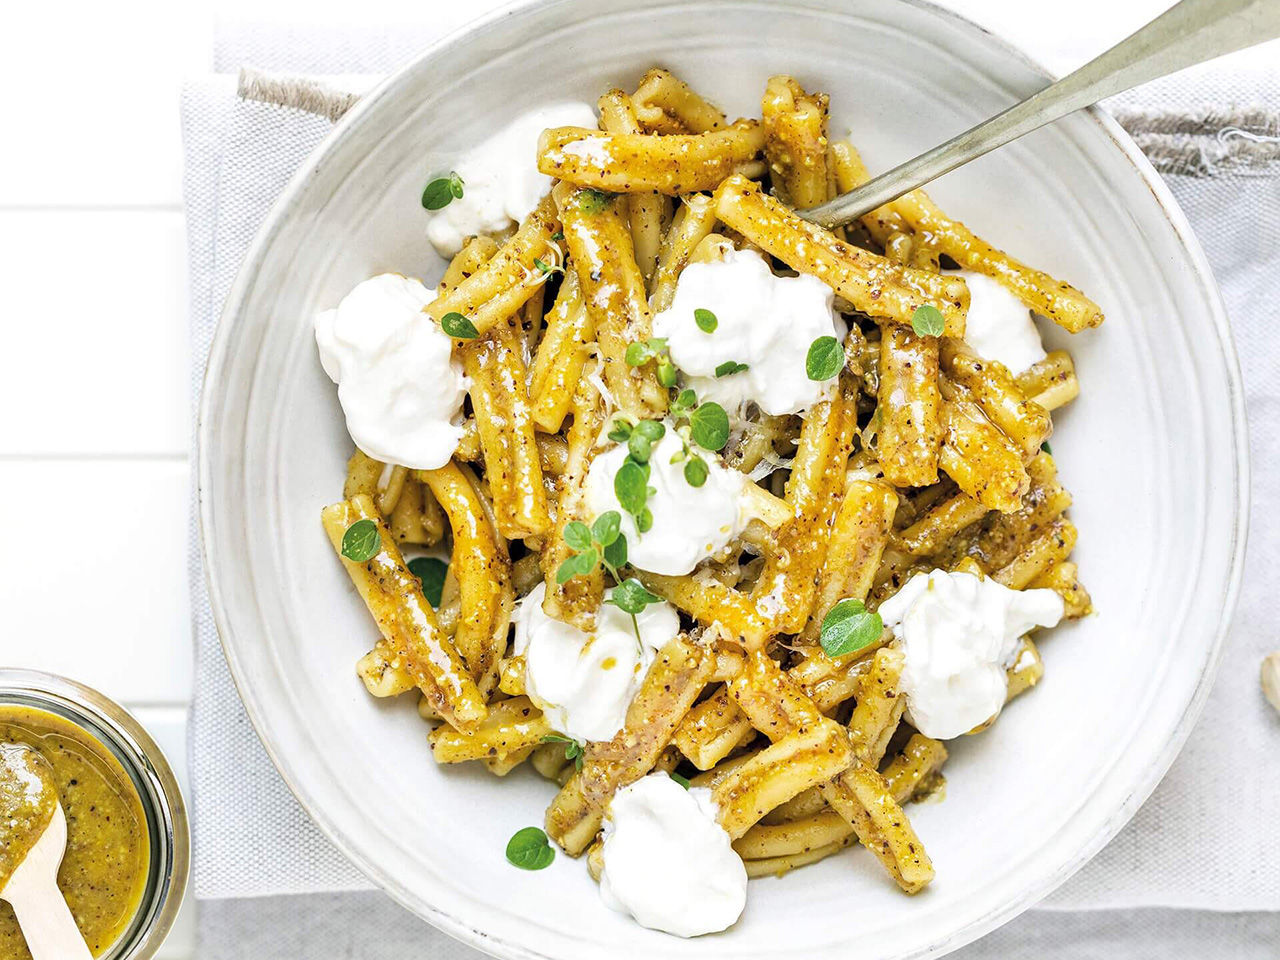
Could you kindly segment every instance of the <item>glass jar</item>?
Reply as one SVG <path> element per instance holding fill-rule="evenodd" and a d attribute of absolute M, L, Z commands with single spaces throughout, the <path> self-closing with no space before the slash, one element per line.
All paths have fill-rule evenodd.
<path fill-rule="evenodd" d="M 0 668 L 0 705 L 40 709 L 66 719 L 97 739 L 116 757 L 136 787 L 146 818 L 150 849 L 150 862 L 146 887 L 131 923 L 99 960 L 150 960 L 164 941 L 176 917 L 186 889 L 190 858 L 189 826 L 185 806 L 174 772 L 155 741 L 125 709 L 98 692 L 67 678 L 32 670 Z"/>

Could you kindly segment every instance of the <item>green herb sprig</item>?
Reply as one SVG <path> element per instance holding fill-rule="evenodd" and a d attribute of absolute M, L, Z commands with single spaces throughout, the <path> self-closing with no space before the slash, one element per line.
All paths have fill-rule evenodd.
<path fill-rule="evenodd" d="M 845 360 L 843 348 L 838 340 L 833 336 L 821 336 L 812 341 L 806 356 L 806 373 L 809 379 L 815 381 L 825 381 L 837 376 L 844 365 Z"/>
<path fill-rule="evenodd" d="M 943 334 L 945 327 L 945 319 L 942 313 L 935 307 L 929 304 L 921 304 L 913 313 L 911 320 L 911 325 L 916 335 L 921 337 L 928 336 L 938 337 Z"/>
<path fill-rule="evenodd" d="M 557 570 L 556 582 L 562 584 L 575 577 L 590 575 L 601 563 L 617 582 L 621 579 L 617 571 L 627 563 L 627 547 L 625 535 L 620 530 L 620 514 L 616 511 L 607 511 L 599 516 L 590 527 L 579 521 L 572 521 L 566 525 L 563 534 L 564 541 L 574 552 L 570 557 L 563 561 Z"/>
<path fill-rule="evenodd" d="M 422 196 L 421 201 L 424 208 L 431 211 L 439 210 L 448 205 L 455 199 L 461 199 L 464 194 L 464 181 L 456 171 L 451 171 L 448 176 L 432 179 L 425 187 Z"/>
<path fill-rule="evenodd" d="M 510 838 L 505 851 L 506 859 L 513 865 L 524 870 L 541 870 L 550 865 L 555 857 L 555 853 L 549 842 L 547 835 L 542 829 L 533 826 L 520 829 Z"/>
<path fill-rule="evenodd" d="M 654 445 L 665 435 L 666 427 L 658 420 L 642 420 L 634 423 L 619 416 L 613 422 L 607 437 L 621 444 L 626 444 L 628 453 L 614 477 L 614 492 L 619 504 L 633 519 L 640 534 L 652 529 L 653 517 L 646 500 L 656 491 L 648 485 L 651 474 L 649 462 Z"/>
<path fill-rule="evenodd" d="M 718 365 L 714 371 L 714 376 L 718 379 L 745 371 L 749 369 L 749 364 L 729 360 Z"/>
<path fill-rule="evenodd" d="M 618 582 L 610 591 L 604 602 L 617 608 L 628 614 L 632 622 L 638 653 L 643 651 L 643 641 L 638 622 L 638 615 L 650 604 L 662 602 L 662 598 L 648 591 L 638 579 L 631 578 Z"/>
<path fill-rule="evenodd" d="M 639 463 L 648 463 L 651 455 L 653 446 L 666 434 L 666 428 L 662 422 L 654 420 L 641 420 L 629 429 L 625 442 L 627 443 L 629 456 Z"/>
<path fill-rule="evenodd" d="M 423 592 L 432 607 L 438 609 L 441 603 L 443 588 L 448 569 L 448 565 L 442 560 L 432 557 L 419 557 L 407 562 L 407 566 L 410 572 L 421 581 Z"/>
<path fill-rule="evenodd" d="M 610 604 L 630 615 L 638 643 L 641 639 L 637 617 L 648 605 L 662 602 L 662 598 L 648 591 L 639 580 L 631 577 L 618 583 L 611 591 L 605 602 Z"/>
<path fill-rule="evenodd" d="M 651 510 L 647 505 L 647 499 L 657 491 L 649 485 L 651 468 L 647 460 L 643 462 L 635 460 L 630 453 L 630 441 L 628 441 L 629 452 L 614 477 L 614 492 L 620 506 L 633 518 L 638 532 L 642 534 L 647 532 L 653 527 L 653 516 Z"/>
<path fill-rule="evenodd" d="M 846 598 L 834 605 L 824 618 L 820 630 L 820 643 L 825 653 L 831 657 L 840 657 L 864 648 L 879 639 L 884 629 L 881 615 L 867 610 L 863 602 L 855 598 Z"/>
<path fill-rule="evenodd" d="M 541 737 L 541 743 L 565 743 L 564 759 L 573 761 L 576 770 L 581 771 L 584 763 L 584 749 L 582 744 L 571 738 L 556 733 L 552 733 Z"/>
<path fill-rule="evenodd" d="M 365 518 L 356 521 L 349 526 L 344 533 L 341 545 L 341 555 L 352 562 L 365 563 L 378 554 L 382 545 L 378 524 L 372 519 Z"/>
<path fill-rule="evenodd" d="M 445 333 L 456 339 L 475 339 L 479 337 L 479 332 L 471 320 L 461 313 L 455 312 L 447 312 L 440 320 L 441 327 Z"/>
<path fill-rule="evenodd" d="M 620 528 L 621 515 L 616 511 L 608 511 L 599 516 L 590 527 L 578 520 L 567 523 L 563 535 L 565 542 L 576 552 L 562 563 L 556 573 L 557 583 L 564 583 L 575 577 L 589 575 L 601 564 L 616 583 L 605 602 L 630 615 L 638 644 L 641 640 L 637 617 L 649 604 L 661 602 L 661 598 L 649 591 L 635 578 L 623 578 L 619 570 L 627 564 L 627 546 L 626 539 Z"/>
<path fill-rule="evenodd" d="M 705 461 L 700 456 L 694 455 L 688 457 L 685 461 L 683 469 L 683 476 L 689 485 L 696 488 L 703 486 L 708 478 L 709 468 Z"/>
<path fill-rule="evenodd" d="M 718 327 L 718 317 L 711 311 L 704 308 L 696 308 L 694 311 L 694 318 L 696 326 L 703 332 L 709 334 L 713 333 Z"/>
<path fill-rule="evenodd" d="M 676 434 L 682 442 L 682 449 L 670 458 L 672 464 L 684 462 L 683 475 L 689 485 L 696 488 L 704 485 L 709 475 L 709 467 L 705 460 L 692 449 L 691 443 L 713 452 L 723 449 L 729 437 L 729 423 L 727 414 L 719 404 L 712 401 L 699 404 L 695 392 L 687 387 L 678 393 L 670 405 L 670 415 L 676 426 Z"/>
<path fill-rule="evenodd" d="M 690 408 L 684 407 L 677 416 L 687 417 L 690 439 L 699 446 L 711 452 L 718 452 L 724 448 L 728 441 L 730 431 L 728 415 L 721 405 L 713 401 L 707 401 Z"/>
<path fill-rule="evenodd" d="M 676 383 L 678 372 L 669 355 L 667 338 L 654 337 L 644 341 L 635 341 L 629 344 L 625 352 L 625 361 L 629 366 L 638 367 L 652 361 L 657 361 L 656 372 L 659 383 L 666 388 L 673 387 Z"/>

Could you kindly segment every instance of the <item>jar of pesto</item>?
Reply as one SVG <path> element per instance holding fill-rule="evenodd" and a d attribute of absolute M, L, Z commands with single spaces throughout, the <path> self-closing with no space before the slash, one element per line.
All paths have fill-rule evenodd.
<path fill-rule="evenodd" d="M 146 960 L 156 953 L 172 926 L 185 891 L 189 867 L 189 829 L 184 803 L 171 767 L 153 739 L 122 707 L 90 688 L 58 676 L 28 670 L 0 669 L 0 748 L 0 758 L 34 758 L 55 789 L 67 820 L 67 845 L 57 882 L 93 955 L 104 960 Z M 30 956 L 11 907 L 0 900 L 0 957 L 27 960 Z M 21 850 L 24 838 L 15 836 L 0 839 Z M 0 789 L 0 806 L 8 799 Z M 7 821 L 10 831 L 19 820 Z"/>

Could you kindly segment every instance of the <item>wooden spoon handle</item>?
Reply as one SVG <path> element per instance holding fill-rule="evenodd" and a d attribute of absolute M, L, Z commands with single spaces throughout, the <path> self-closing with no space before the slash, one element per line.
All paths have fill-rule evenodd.
<path fill-rule="evenodd" d="M 65 900 L 56 885 L 51 884 L 38 890 L 30 889 L 23 891 L 23 895 L 10 900 L 33 960 L 94 960 Z"/>

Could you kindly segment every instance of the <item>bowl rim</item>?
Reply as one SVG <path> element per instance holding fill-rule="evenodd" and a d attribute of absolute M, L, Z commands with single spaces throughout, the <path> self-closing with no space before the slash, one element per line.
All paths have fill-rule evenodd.
<path fill-rule="evenodd" d="M 196 427 L 197 465 L 197 522 L 205 580 L 214 621 L 233 682 L 259 740 L 290 792 L 329 841 L 376 886 L 408 910 L 454 938 L 487 954 L 521 960 L 556 960 L 550 955 L 521 943 L 495 937 L 423 899 L 358 850 L 337 825 L 321 812 L 296 780 L 289 760 L 277 752 L 266 734 L 269 728 L 264 708 L 253 695 L 247 672 L 238 657 L 207 533 L 213 528 L 211 435 L 215 398 L 230 356 L 231 331 L 258 276 L 265 253 L 285 227 L 314 169 L 326 161 L 339 142 L 370 121 L 368 117 L 382 101 L 397 96 L 410 77 L 442 49 L 467 42 L 501 19 L 569 1 L 565 0 L 510 0 L 436 40 L 365 93 L 295 171 L 257 229 L 220 312 L 202 384 Z M 1014 897 L 901 958 L 938 957 L 985 935 L 1036 904 L 1077 872 L 1123 828 L 1158 785 L 1182 749 L 1204 707 L 1215 680 L 1239 598 L 1250 515 L 1250 462 L 1243 385 L 1238 354 L 1221 294 L 1200 244 L 1170 189 L 1134 141 L 1113 117 L 1095 105 L 1080 111 L 1097 125 L 1150 191 L 1184 251 L 1209 307 L 1211 326 L 1224 361 L 1231 425 L 1233 504 L 1228 571 L 1221 599 L 1222 616 L 1208 646 L 1196 687 L 1166 742 L 1126 797 L 1071 857 Z M 931 0 L 897 0 L 949 23 L 954 29 L 979 33 L 1030 70 L 1052 83 L 1056 75 L 999 33 Z M 790 0 L 794 4 L 821 12 L 833 9 L 825 0 Z"/>

